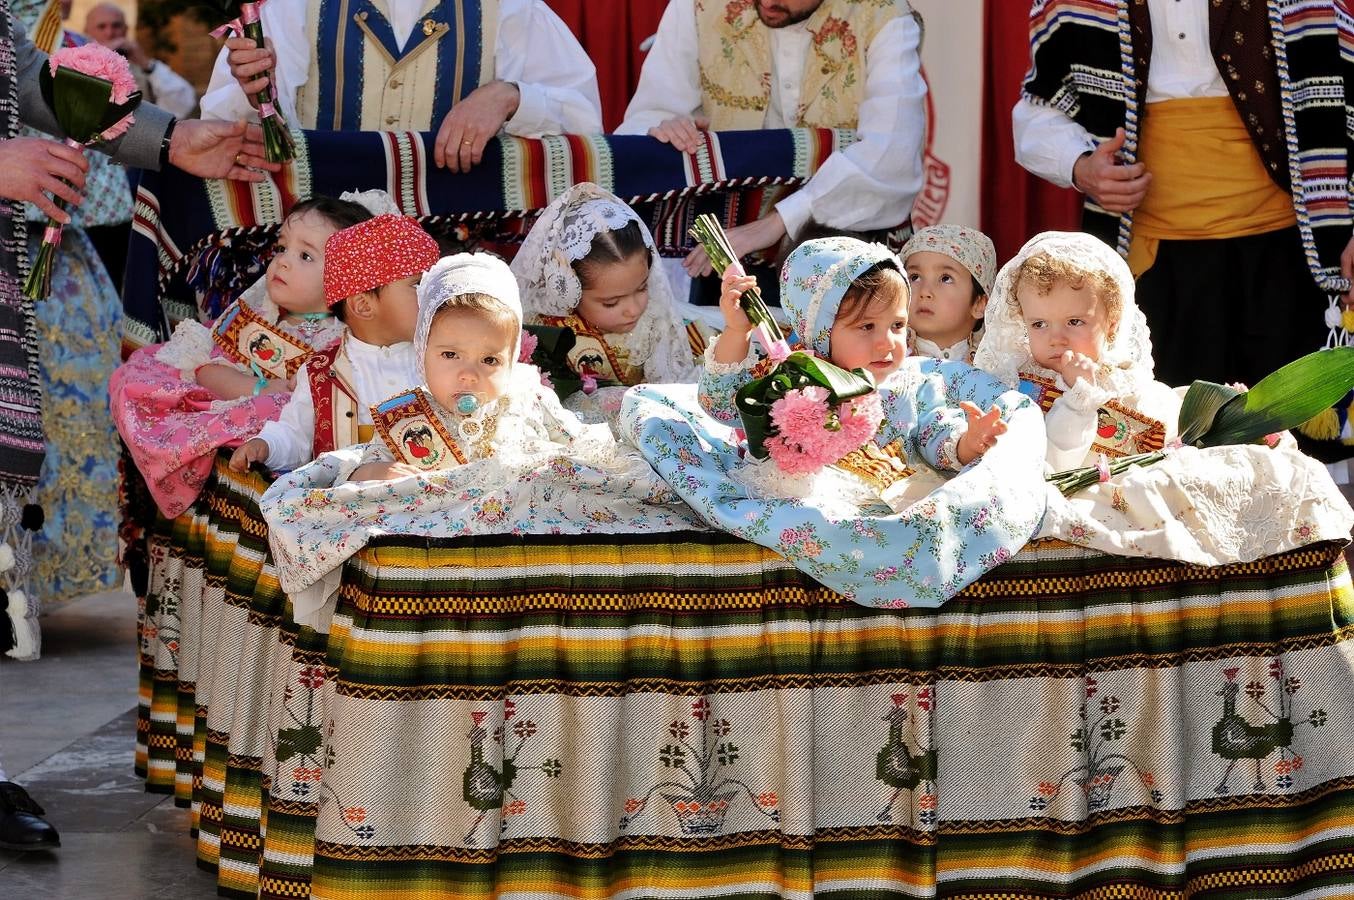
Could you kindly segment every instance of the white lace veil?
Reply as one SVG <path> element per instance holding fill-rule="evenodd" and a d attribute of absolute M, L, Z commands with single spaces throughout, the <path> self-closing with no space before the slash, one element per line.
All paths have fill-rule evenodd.
<path fill-rule="evenodd" d="M 987 308 L 982 339 L 972 364 L 1012 386 L 1017 385 L 1021 371 L 1056 380 L 1057 374 L 1036 364 L 1031 357 L 1027 332 L 1015 300 L 1015 278 L 1025 260 L 1040 252 L 1070 261 L 1084 270 L 1108 272 L 1118 286 L 1123 301 L 1095 382 L 1117 396 L 1138 395 L 1154 379 L 1151 342 L 1146 319 L 1134 300 L 1134 282 L 1127 264 L 1112 248 L 1089 234 L 1078 232 L 1044 232 L 1032 238 L 997 274 L 992 296 Z"/>
<path fill-rule="evenodd" d="M 388 192 L 378 189 L 373 189 L 364 191 L 344 191 L 338 199 L 355 203 L 365 208 L 374 216 L 389 214 L 403 215 L 402 211 Z"/>
<path fill-rule="evenodd" d="M 527 323 L 537 323 L 545 316 L 563 317 L 573 314 L 581 299 L 582 285 L 572 265 L 591 251 L 594 238 L 600 233 L 619 230 L 637 221 L 651 257 L 647 308 L 630 334 L 608 334 L 608 341 L 627 350 L 632 364 L 642 360 L 646 380 L 659 383 L 690 382 L 699 378 L 699 368 L 691 353 L 684 325 L 648 227 L 625 202 L 593 183 L 585 182 L 574 185 L 547 207 L 528 234 L 510 267 L 519 284 Z"/>

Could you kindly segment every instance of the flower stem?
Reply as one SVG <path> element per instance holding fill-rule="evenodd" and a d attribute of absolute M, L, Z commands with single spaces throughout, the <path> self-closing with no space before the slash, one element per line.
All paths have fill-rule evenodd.
<path fill-rule="evenodd" d="M 702 245 L 710 259 L 716 274 L 722 277 L 725 271 L 737 261 L 726 234 L 717 219 L 712 214 L 700 214 L 690 230 L 690 235 Z M 769 337 L 778 343 L 783 343 L 783 339 L 776 337 L 783 333 L 761 296 L 758 288 L 754 286 L 743 293 L 739 304 L 754 327 L 758 329 L 765 329 L 764 341 Z M 768 353 L 773 349 L 768 345 Z"/>

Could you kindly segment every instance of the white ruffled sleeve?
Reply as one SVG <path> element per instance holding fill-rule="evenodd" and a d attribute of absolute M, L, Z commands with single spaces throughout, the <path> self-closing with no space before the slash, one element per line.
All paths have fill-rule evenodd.
<path fill-rule="evenodd" d="M 194 380 L 196 370 L 211 361 L 211 354 L 215 345 L 209 329 L 194 319 L 185 319 L 178 324 L 171 337 L 155 354 L 155 360 L 178 369 L 185 380 L 190 381 Z"/>
<path fill-rule="evenodd" d="M 1081 379 L 1054 402 L 1046 415 L 1045 422 L 1048 439 L 1047 464 L 1055 472 L 1083 465 L 1094 441 L 1100 406 L 1111 398 L 1110 393 L 1085 379 Z"/>

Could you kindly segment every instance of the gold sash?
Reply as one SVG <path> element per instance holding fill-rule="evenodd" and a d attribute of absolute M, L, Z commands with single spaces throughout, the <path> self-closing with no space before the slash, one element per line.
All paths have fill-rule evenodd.
<path fill-rule="evenodd" d="M 1128 261 L 1135 278 L 1152 266 L 1160 240 L 1217 239 L 1264 233 L 1288 227 L 1297 222 L 1291 196 L 1272 181 L 1230 97 L 1176 99 L 1148 104 L 1143 121 L 1138 156 L 1153 177 L 1144 200 L 1133 214 L 1133 235 Z"/>

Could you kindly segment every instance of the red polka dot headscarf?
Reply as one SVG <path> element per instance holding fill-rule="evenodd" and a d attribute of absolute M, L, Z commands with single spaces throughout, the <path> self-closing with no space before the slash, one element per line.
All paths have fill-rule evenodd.
<path fill-rule="evenodd" d="M 439 249 L 435 240 L 425 232 L 414 218 L 402 215 L 384 214 L 333 233 L 326 240 L 323 276 L 326 303 L 331 306 L 347 298 L 426 271 L 439 260 Z"/>

